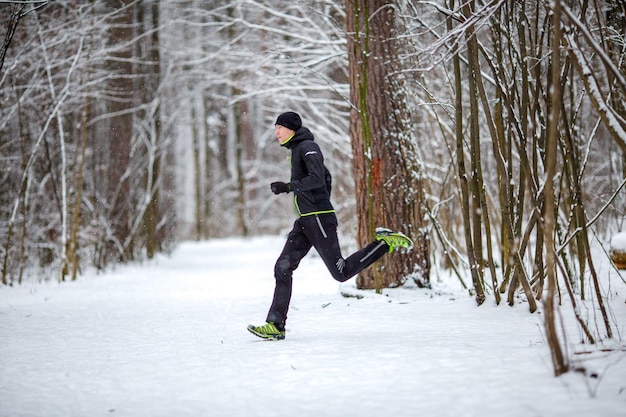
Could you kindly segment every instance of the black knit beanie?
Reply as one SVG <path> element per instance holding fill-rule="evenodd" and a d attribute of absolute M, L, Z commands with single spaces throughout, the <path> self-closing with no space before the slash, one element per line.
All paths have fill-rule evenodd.
<path fill-rule="evenodd" d="M 279 115 L 274 125 L 280 125 L 292 130 L 296 131 L 302 127 L 302 122 L 300 117 L 297 113 L 293 112 L 286 112 Z"/>

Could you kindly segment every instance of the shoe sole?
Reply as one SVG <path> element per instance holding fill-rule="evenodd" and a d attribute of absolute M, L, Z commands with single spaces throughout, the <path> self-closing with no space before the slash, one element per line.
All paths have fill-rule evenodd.
<path fill-rule="evenodd" d="M 255 330 L 253 325 L 249 325 L 247 328 L 248 331 L 254 335 L 265 340 L 283 340 L 285 339 L 285 335 L 270 335 L 263 333 L 258 332 Z"/>

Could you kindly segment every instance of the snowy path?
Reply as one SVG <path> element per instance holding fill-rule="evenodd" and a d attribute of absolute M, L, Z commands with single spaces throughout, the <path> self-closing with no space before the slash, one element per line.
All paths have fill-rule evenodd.
<path fill-rule="evenodd" d="M 28 285 L 18 288 L 0 288 L 0 416 L 77 416 L 295 416 L 376 416 L 626 416 L 626 354 L 623 342 L 616 351 L 577 355 L 582 365 L 599 373 L 598 379 L 573 372 L 556 379 L 552 375 L 549 353 L 543 339 L 540 314 L 529 314 L 525 307 L 488 304 L 476 309 L 473 300 L 449 283 L 444 295 L 435 295 L 436 291 L 397 289 L 384 296 L 369 295 L 362 299 L 344 298 L 317 256 L 305 259 L 296 274 L 286 341 L 269 342 L 254 338 L 245 329 L 249 323 L 261 323 L 271 300 L 273 262 L 283 243 L 280 238 L 269 237 L 242 241 L 234 239 L 182 245 L 171 258 L 162 258 L 148 265 L 124 267 L 104 275 L 82 277 L 76 283 Z M 626 323 L 623 287 L 612 308 L 620 324 Z"/>

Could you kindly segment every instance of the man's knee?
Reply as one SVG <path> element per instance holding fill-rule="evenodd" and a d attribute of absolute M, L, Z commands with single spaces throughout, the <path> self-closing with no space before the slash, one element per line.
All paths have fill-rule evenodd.
<path fill-rule="evenodd" d="M 345 271 L 345 261 L 343 258 L 339 258 L 334 265 L 328 265 L 328 268 L 331 273 L 332 277 L 339 282 L 344 282 L 351 278 L 350 276 L 346 276 Z"/>
<path fill-rule="evenodd" d="M 277 261 L 274 268 L 274 275 L 277 281 L 288 283 L 291 279 L 294 268 L 289 261 L 289 259 L 285 257 L 280 257 Z"/>

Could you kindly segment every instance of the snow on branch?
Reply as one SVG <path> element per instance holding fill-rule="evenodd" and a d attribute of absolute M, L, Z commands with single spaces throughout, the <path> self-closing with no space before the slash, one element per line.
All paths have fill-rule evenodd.
<path fill-rule="evenodd" d="M 621 86 L 621 87 L 626 92 L 626 79 L 611 59 L 604 50 L 595 40 L 584 23 L 580 21 L 568 7 L 564 3 L 561 6 L 562 11 L 578 29 L 590 46 L 598 56 L 608 71 L 612 73 Z"/>
<path fill-rule="evenodd" d="M 458 44 L 468 31 L 475 32 L 483 25 L 487 23 L 490 19 L 505 2 L 505 0 L 492 0 L 486 4 L 480 9 L 474 12 L 469 16 L 465 16 L 457 9 L 456 11 L 444 10 L 439 7 L 437 9 L 448 16 L 462 23 L 432 44 L 431 50 L 434 52 L 451 43 L 454 45 Z M 448 48 L 450 52 L 454 52 L 456 48 Z M 459 7 L 464 7 L 464 4 Z"/>
<path fill-rule="evenodd" d="M 594 105 L 599 113 L 605 125 L 613 137 L 624 153 L 626 153 L 626 132 L 623 127 L 623 120 L 606 101 L 603 96 L 599 85 L 594 75 L 593 69 L 588 64 L 584 54 L 574 38 L 574 35 L 569 31 L 563 31 L 563 40 L 569 45 L 568 51 L 572 59 L 573 64 L 582 80 L 591 101 Z"/>

